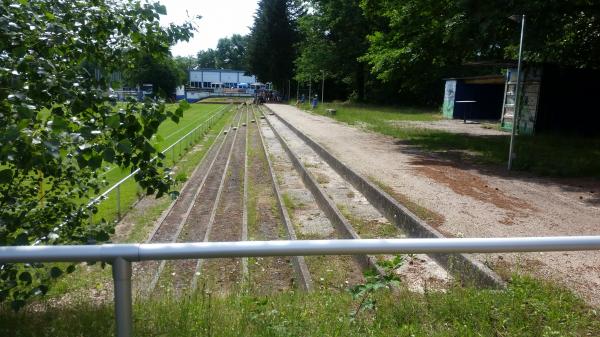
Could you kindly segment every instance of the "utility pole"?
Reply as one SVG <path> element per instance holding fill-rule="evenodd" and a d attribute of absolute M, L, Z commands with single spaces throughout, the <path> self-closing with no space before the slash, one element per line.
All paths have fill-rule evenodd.
<path fill-rule="evenodd" d="M 519 97 L 520 91 L 519 89 L 521 84 L 521 77 L 522 53 L 524 36 L 525 22 L 525 15 L 521 15 L 521 29 L 518 59 L 517 78 L 515 90 L 515 109 L 513 113 L 513 119 L 511 135 L 509 148 L 508 169 L 510 171 L 512 167 L 512 163 L 514 154 L 514 144 L 515 140 L 516 126 L 518 122 L 520 105 L 520 101 Z"/>
<path fill-rule="evenodd" d="M 299 82 L 297 79 L 297 92 L 296 99 L 298 102 L 299 98 Z"/>
<path fill-rule="evenodd" d="M 321 102 L 323 105 L 324 101 L 324 86 L 325 76 L 325 72 L 326 71 L 322 70 L 322 91 Z"/>

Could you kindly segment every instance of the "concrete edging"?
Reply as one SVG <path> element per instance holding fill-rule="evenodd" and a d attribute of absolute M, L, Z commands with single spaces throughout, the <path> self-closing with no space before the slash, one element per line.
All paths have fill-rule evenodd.
<path fill-rule="evenodd" d="M 248 198 L 248 145 L 249 137 L 248 124 L 249 120 L 248 116 L 249 112 L 246 108 L 246 116 L 245 139 L 244 164 L 243 201 L 242 216 L 242 228 L 241 241 L 248 241 L 248 208 L 247 204 Z M 243 256 L 242 261 L 242 269 L 243 279 L 246 283 L 249 279 L 248 258 Z"/>
<path fill-rule="evenodd" d="M 273 131 L 275 135 L 290 158 L 294 167 L 300 175 L 304 183 L 313 195 L 317 204 L 335 227 L 346 239 L 360 239 L 360 237 L 354 230 L 352 226 L 325 192 L 299 159 L 291 150 L 287 143 L 272 125 L 267 116 L 265 116 L 265 119 Z M 363 268 L 372 268 L 377 271 L 380 275 L 385 275 L 385 271 L 378 265 L 374 257 L 367 255 L 352 255 Z"/>
<path fill-rule="evenodd" d="M 227 138 L 223 128 L 215 138 L 215 142 L 210 146 L 204 157 L 194 170 L 189 180 L 185 182 L 184 189 L 191 180 L 191 177 L 196 174 L 204 162 L 204 160 L 214 149 L 215 155 L 212 159 L 198 187 L 194 193 L 191 202 L 178 225 L 171 242 L 176 242 L 179 237 L 180 236 L 184 226 L 190 215 L 196 200 L 198 196 L 204 187 L 208 176 L 210 173 Z M 160 262 L 158 269 L 147 288 L 147 293 L 152 292 L 155 288 L 162 273 L 166 265 L 166 261 L 164 260 Z M 155 235 L 162 223 L 171 212 L 177 200 L 177 198 L 170 206 L 167 213 L 163 218 L 161 215 L 161 223 L 153 230 L 147 241 L 148 244 L 154 235 Z M 222 140 L 216 148 L 215 145 L 219 137 L 223 136 Z"/>
<path fill-rule="evenodd" d="M 445 238 L 442 234 L 426 223 L 384 191 L 344 164 L 319 144 L 300 131 L 283 118 L 269 108 L 265 106 L 270 111 L 285 125 L 303 140 L 340 175 L 349 182 L 368 199 L 368 201 L 384 214 L 387 219 L 406 232 L 408 236 L 418 238 Z M 505 282 L 492 270 L 468 254 L 427 254 L 454 276 L 459 273 L 461 281 L 484 287 L 501 288 L 506 286 Z"/>
<path fill-rule="evenodd" d="M 260 120 L 256 115 L 253 106 L 253 115 L 259 136 L 266 159 L 269 169 L 273 189 L 276 196 L 278 208 L 279 208 L 281 218 L 290 240 L 297 240 L 296 233 L 282 197 L 280 188 L 274 170 L 273 165 L 269 156 L 260 125 L 259 126 Z M 313 288 L 313 281 L 304 258 L 304 256 L 292 256 L 291 259 L 294 270 L 299 281 L 300 288 L 305 291 L 311 291 Z"/>
<path fill-rule="evenodd" d="M 241 121 L 243 116 L 240 115 L 240 118 L 237 122 L 237 127 L 235 127 L 232 141 L 231 145 L 221 178 L 215 201 L 211 210 L 210 217 L 208 222 L 206 231 L 204 234 L 204 238 L 202 242 L 209 242 L 210 237 L 215 220 L 216 214 L 220 205 L 221 196 L 225 187 L 225 182 L 227 178 L 229 167 L 235 146 L 236 139 L 240 130 Z M 192 280 L 190 284 L 191 289 L 197 289 L 197 282 L 202 270 L 204 260 L 199 259 L 197 262 L 194 274 Z"/>

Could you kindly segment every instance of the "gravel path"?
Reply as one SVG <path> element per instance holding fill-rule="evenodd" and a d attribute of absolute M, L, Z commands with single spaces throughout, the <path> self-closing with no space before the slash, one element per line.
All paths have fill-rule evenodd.
<path fill-rule="evenodd" d="M 324 146 L 345 163 L 364 175 L 378 180 L 392 188 L 395 194 L 444 217 L 440 223 L 432 224 L 447 236 L 468 237 L 546 236 L 565 235 L 600 235 L 600 182 L 595 180 L 575 179 L 566 180 L 534 178 L 519 174 L 507 175 L 505 171 L 444 160 L 427 154 L 407 145 L 400 144 L 392 138 L 351 127 L 328 118 L 303 112 L 294 107 L 285 105 L 268 105 L 271 109 Z M 596 306 L 600 306 L 600 252 L 558 252 L 548 253 L 492 254 L 477 257 L 500 272 L 516 271 L 524 273 L 531 273 L 538 277 L 557 281 L 573 289 L 589 303 Z"/>

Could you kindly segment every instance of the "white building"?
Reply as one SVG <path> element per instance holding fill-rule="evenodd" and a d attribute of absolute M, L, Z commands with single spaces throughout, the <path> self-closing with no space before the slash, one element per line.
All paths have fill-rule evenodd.
<path fill-rule="evenodd" d="M 220 88 L 239 88 L 241 84 L 246 84 L 246 87 L 257 82 L 255 75 L 246 76 L 244 71 L 240 70 L 216 69 L 196 69 L 194 70 L 190 70 L 189 76 L 190 80 L 189 87 L 201 89 Z"/>

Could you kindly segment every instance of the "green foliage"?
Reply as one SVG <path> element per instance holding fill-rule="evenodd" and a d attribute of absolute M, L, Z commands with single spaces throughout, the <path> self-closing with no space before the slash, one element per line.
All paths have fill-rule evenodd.
<path fill-rule="evenodd" d="M 54 1 L 4 1 L 0 2 L 0 178 L 0 245 L 26 245 L 34 242 L 54 244 L 91 243 L 107 240 L 113 228 L 105 222 L 88 225 L 90 214 L 96 212 L 95 204 L 89 209 L 84 207 L 91 196 L 97 194 L 105 184 L 98 172 L 103 165 L 109 164 L 141 170 L 134 177 L 148 194 L 161 195 L 169 191 L 173 181 L 161 160 L 151 160 L 157 153 L 150 141 L 161 123 L 169 117 L 176 122 L 183 113 L 184 105 L 170 112 L 161 100 L 147 100 L 140 104 L 132 101 L 115 108 L 109 90 L 111 73 L 136 67 L 136 60 L 145 55 L 153 59 L 163 59 L 169 55 L 169 46 L 177 41 L 189 39 L 193 30 L 190 23 L 160 27 L 159 18 L 166 8 L 158 3 L 142 3 L 134 0 L 124 1 L 109 0 L 88 2 Z M 3 264 L 0 270 L 0 300 L 10 299 L 16 309 L 29 297 L 46 293 L 50 279 L 60 276 L 62 270 L 40 264 L 22 265 Z"/>
<path fill-rule="evenodd" d="M 179 85 L 184 85 L 189 83 L 189 70 L 195 66 L 197 61 L 194 56 L 178 56 L 174 58 L 175 66 L 177 67 L 178 79 L 180 80 Z"/>
<path fill-rule="evenodd" d="M 572 1 L 568 0 L 515 2 L 485 2 L 470 0 L 461 1 L 437 0 L 411 1 L 389 0 L 384 1 L 362 0 L 361 5 L 366 14 L 381 23 L 368 35 L 370 50 L 360 59 L 369 63 L 372 73 L 389 85 L 396 85 L 400 92 L 424 103 L 438 104 L 442 91 L 441 78 L 491 71 L 485 68 L 463 68 L 464 63 L 483 61 L 496 61 L 516 58 L 519 39 L 519 25 L 507 18 L 513 14 L 526 14 L 528 18 L 525 39 L 525 57 L 526 61 L 553 62 L 580 67 L 600 68 L 600 5 L 596 2 L 585 0 Z"/>
<path fill-rule="evenodd" d="M 241 70 L 246 69 L 246 52 L 248 39 L 247 36 L 243 36 L 238 34 L 233 34 L 230 38 L 228 37 L 219 39 L 216 51 L 216 68 Z"/>
<path fill-rule="evenodd" d="M 197 65 L 201 68 L 217 68 L 217 54 L 215 49 L 209 48 L 209 49 L 197 52 Z"/>
<path fill-rule="evenodd" d="M 248 41 L 247 54 L 248 70 L 264 82 L 271 81 L 277 86 L 292 78 L 293 70 L 293 61 L 296 56 L 295 44 L 298 40 L 297 23 L 297 17 L 302 14 L 302 8 L 298 6 L 297 2 L 292 0 L 260 0 L 258 8 Z"/>
<path fill-rule="evenodd" d="M 182 71 L 181 66 L 169 55 L 164 55 L 160 57 L 150 54 L 136 55 L 133 67 L 128 69 L 125 73 L 125 77 L 130 86 L 134 87 L 138 85 L 148 84 L 152 84 L 153 88 L 153 94 L 162 97 L 167 97 L 172 98 L 177 86 L 186 83 L 187 73 Z"/>
<path fill-rule="evenodd" d="M 452 1 L 448 0 L 370 0 L 352 1 L 330 0 L 306 0 L 309 12 L 299 20 L 300 39 L 298 43 L 298 55 L 295 61 L 295 78 L 303 82 L 320 77 L 323 70 L 331 83 L 328 87 L 329 97 L 391 103 L 439 105 L 443 91 L 442 78 L 495 73 L 500 73 L 502 67 L 496 64 L 517 59 L 520 26 L 507 18 L 514 14 L 526 14 L 525 61 L 550 62 L 579 67 L 600 68 L 600 5 L 597 1 L 576 0 L 485 2 L 473 0 Z M 480 66 L 465 66 L 476 63 Z M 264 34 L 257 30 L 257 36 Z"/>
<path fill-rule="evenodd" d="M 357 59 L 367 51 L 368 45 L 366 37 L 370 30 L 370 25 L 357 1 L 329 0 L 313 0 L 309 2 L 313 10 L 308 14 L 300 18 L 299 25 L 301 39 L 298 44 L 299 54 L 295 61 L 296 69 L 296 80 L 303 81 L 321 79 L 321 70 L 325 72 L 327 78 L 333 81 L 335 85 L 331 85 L 334 95 L 341 91 L 347 96 L 354 91 L 359 101 L 364 99 L 365 73 L 365 65 Z"/>
<path fill-rule="evenodd" d="M 198 51 L 195 63 L 198 67 L 203 68 L 231 69 L 240 70 L 245 70 L 247 67 L 247 52 L 248 36 L 244 36 L 237 34 L 233 34 L 232 36 L 219 39 L 216 49 L 208 48 L 210 49 Z"/>

